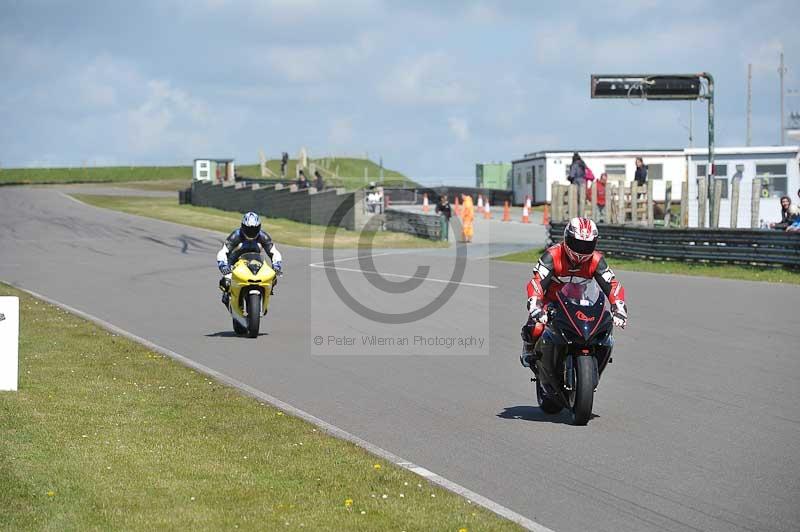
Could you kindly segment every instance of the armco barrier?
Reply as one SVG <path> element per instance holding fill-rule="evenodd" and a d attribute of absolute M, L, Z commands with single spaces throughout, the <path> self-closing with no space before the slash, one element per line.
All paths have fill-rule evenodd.
<path fill-rule="evenodd" d="M 387 230 L 412 234 L 422 238 L 437 240 L 441 240 L 441 229 L 439 216 L 421 214 L 391 209 L 387 209 L 384 214 L 385 220 L 384 225 Z"/>
<path fill-rule="evenodd" d="M 438 202 L 441 195 L 446 195 L 452 204 L 461 193 L 471 195 L 476 202 L 478 195 L 489 198 L 492 205 L 501 205 L 506 201 L 513 202 L 513 191 L 472 187 L 446 186 L 440 186 L 438 187 L 426 187 L 408 188 L 384 187 L 384 195 L 390 197 L 392 204 L 422 204 L 424 195 L 427 194 L 430 203 L 434 204 Z"/>
<path fill-rule="evenodd" d="M 682 261 L 703 261 L 727 263 L 761 264 L 800 267 L 800 235 L 781 231 L 737 229 L 666 229 L 600 224 L 598 228 L 600 235 L 598 246 L 605 254 L 647 259 L 668 259 Z M 565 223 L 552 223 L 549 229 L 550 243 L 559 242 L 563 237 Z"/>
<path fill-rule="evenodd" d="M 344 217 L 338 225 L 346 229 L 360 230 L 366 222 L 366 215 L 363 208 L 363 191 L 346 192 L 342 189 L 328 189 L 318 193 L 314 188 L 298 190 L 294 187 L 246 185 L 224 186 L 194 181 L 189 198 L 193 205 L 212 207 L 223 210 L 239 212 L 253 211 L 267 217 L 285 218 L 304 223 L 323 225 L 329 225 L 335 212 L 341 208 L 345 211 Z"/>

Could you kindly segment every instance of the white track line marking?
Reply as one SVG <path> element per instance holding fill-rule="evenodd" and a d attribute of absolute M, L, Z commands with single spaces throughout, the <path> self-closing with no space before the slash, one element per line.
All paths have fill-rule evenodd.
<path fill-rule="evenodd" d="M 502 505 L 392 453 L 296 407 L 202 364 L 127 331 L 95 316 L 17 285 L 10 285 L 33 296 L 90 321 L 105 329 L 139 343 L 152 350 L 170 357 L 221 382 L 237 388 L 244 393 L 267 403 L 281 410 L 316 426 L 333 436 L 352 443 L 374 455 L 421 476 L 427 480 L 471 501 L 529 530 L 536 532 L 553 532 L 552 530 Z"/>
<path fill-rule="evenodd" d="M 472 283 L 460 281 L 458 282 L 447 279 L 440 279 L 425 277 L 401 274 L 386 273 L 375 270 L 365 270 L 353 268 L 345 268 L 328 265 L 311 264 L 308 266 L 323 269 L 332 269 L 337 271 L 356 272 L 367 274 L 371 274 L 380 275 L 386 277 L 393 277 L 409 279 L 419 279 L 425 281 L 460 285 L 481 288 L 494 289 L 498 288 L 497 286 L 477 283 Z"/>
<path fill-rule="evenodd" d="M 323 261 L 315 263 L 309 264 L 309 266 L 316 267 L 321 267 L 327 265 L 333 264 L 339 262 L 354 260 L 364 257 L 370 256 L 370 255 L 356 255 L 354 256 L 334 259 L 327 261 Z M 374 257 L 384 256 L 388 255 L 403 254 L 403 252 L 383 252 L 385 253 L 373 254 L 371 256 Z"/>

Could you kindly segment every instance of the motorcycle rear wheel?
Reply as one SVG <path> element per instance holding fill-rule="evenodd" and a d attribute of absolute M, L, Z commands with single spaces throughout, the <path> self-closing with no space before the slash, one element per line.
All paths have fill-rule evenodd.
<path fill-rule="evenodd" d="M 237 320 L 232 318 L 233 329 L 236 335 L 245 335 L 248 331 L 248 329 L 237 322 Z"/>
<path fill-rule="evenodd" d="M 563 407 L 559 401 L 553 398 L 546 396 L 542 388 L 540 381 L 537 378 L 536 385 L 536 392 L 538 404 L 541 410 L 547 414 L 554 415 L 560 413 Z"/>

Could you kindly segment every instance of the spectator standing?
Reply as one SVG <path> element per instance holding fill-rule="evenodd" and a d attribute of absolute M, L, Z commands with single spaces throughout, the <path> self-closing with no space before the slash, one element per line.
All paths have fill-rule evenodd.
<path fill-rule="evenodd" d="M 572 162 L 569 170 L 568 179 L 569 183 L 585 187 L 586 181 L 586 166 L 579 154 L 575 152 L 572 158 Z"/>
<path fill-rule="evenodd" d="M 306 189 L 308 188 L 308 182 L 305 175 L 303 170 L 301 169 L 299 172 L 299 176 L 296 183 L 299 190 Z"/>
<path fill-rule="evenodd" d="M 597 223 L 604 223 L 605 221 L 606 192 L 607 178 L 607 173 L 603 172 L 600 176 L 600 178 L 593 183 L 592 187 L 597 187 L 597 212 L 592 215 Z M 587 201 L 591 203 L 593 192 L 592 188 L 587 188 Z"/>
<path fill-rule="evenodd" d="M 447 241 L 449 237 L 449 223 L 452 213 L 450 205 L 446 194 L 442 194 L 439 199 L 439 201 L 436 206 L 435 210 L 440 216 L 441 240 Z"/>
<path fill-rule="evenodd" d="M 286 177 L 286 171 L 288 164 L 289 157 L 287 152 L 283 152 L 282 154 L 281 161 L 281 177 L 284 178 Z"/>
<path fill-rule="evenodd" d="M 324 182 L 323 177 L 318 169 L 314 171 L 315 181 L 315 186 L 318 191 L 322 191 L 324 187 Z"/>
<path fill-rule="evenodd" d="M 635 176 L 635 180 L 638 186 L 645 186 L 647 179 L 647 167 L 645 166 L 641 157 L 637 157 L 635 161 L 636 167 Z"/>
<path fill-rule="evenodd" d="M 784 231 L 786 230 L 796 222 L 800 217 L 800 211 L 797 206 L 792 205 L 789 196 L 784 196 L 780 198 L 781 210 L 781 221 L 777 223 L 773 223 L 768 226 L 772 229 Z"/>

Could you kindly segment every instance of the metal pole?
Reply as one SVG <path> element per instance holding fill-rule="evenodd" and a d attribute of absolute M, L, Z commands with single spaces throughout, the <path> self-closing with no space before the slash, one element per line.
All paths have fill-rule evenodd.
<path fill-rule="evenodd" d="M 751 119 L 752 109 L 751 105 L 752 99 L 752 64 L 748 64 L 747 91 L 747 117 L 746 146 L 751 146 Z"/>
<path fill-rule="evenodd" d="M 706 98 L 708 101 L 708 163 L 707 172 L 708 178 L 706 182 L 706 187 L 715 174 L 714 163 L 714 80 L 712 74 L 705 72 L 700 75 L 706 78 L 707 82 L 707 93 Z M 705 226 L 703 223 L 700 228 Z"/>
<path fill-rule="evenodd" d="M 693 100 L 690 100 L 689 105 L 690 106 L 689 113 L 689 147 L 693 147 Z"/>
<path fill-rule="evenodd" d="M 780 86 L 780 145 L 783 146 L 784 144 L 784 75 L 786 71 L 784 64 L 784 55 L 782 51 L 780 54 L 780 64 L 779 68 Z"/>

